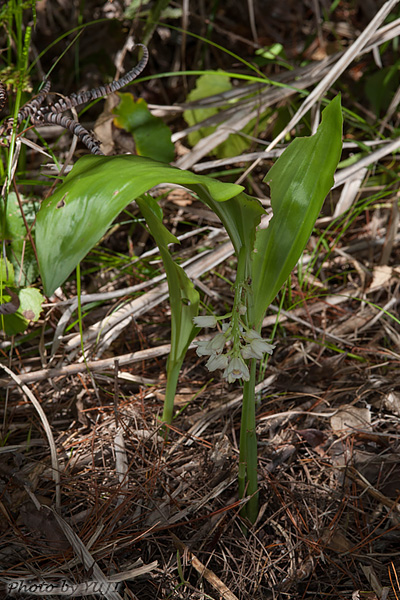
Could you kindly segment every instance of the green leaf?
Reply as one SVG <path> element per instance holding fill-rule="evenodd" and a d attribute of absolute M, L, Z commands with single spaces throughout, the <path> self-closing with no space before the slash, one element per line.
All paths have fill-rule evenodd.
<path fill-rule="evenodd" d="M 0 258 L 0 287 L 9 286 L 13 286 L 15 279 L 14 268 L 11 262 L 7 259 Z"/>
<path fill-rule="evenodd" d="M 373 74 L 365 78 L 365 92 L 377 116 L 379 116 L 382 110 L 387 110 L 395 92 L 399 85 L 399 69 L 400 61 L 396 61 L 395 64 L 383 68 Z"/>
<path fill-rule="evenodd" d="M 168 284 L 171 310 L 171 350 L 169 361 L 180 364 L 183 360 L 189 345 L 198 330 L 193 326 L 193 317 L 198 316 L 199 296 L 197 291 L 183 269 L 173 260 L 168 248 L 169 243 L 179 243 L 176 237 L 171 234 L 162 223 L 162 212 L 156 200 L 148 195 L 147 196 L 135 199 L 158 246 L 166 272 Z"/>
<path fill-rule="evenodd" d="M 171 162 L 174 158 L 174 146 L 171 140 L 171 132 L 161 119 L 156 117 L 151 114 L 144 99 L 140 98 L 136 103 L 132 94 L 128 93 L 119 93 L 120 103 L 112 112 L 118 116 L 114 121 L 117 126 L 124 129 L 132 134 L 135 142 L 137 154 L 167 163 Z"/>
<path fill-rule="evenodd" d="M 44 298 L 37 288 L 23 288 L 17 292 L 20 304 L 20 305 L 16 313 L 8 315 L 1 315 L 1 328 L 9 336 L 24 332 L 31 321 L 37 321 L 40 315 Z M 7 302 L 8 300 L 7 294 L 3 294 L 3 302 Z"/>
<path fill-rule="evenodd" d="M 199 77 L 196 82 L 196 86 L 188 95 L 187 102 L 190 102 L 216 95 L 231 90 L 232 86 L 230 79 L 220 70 L 205 74 Z M 210 152 L 220 158 L 224 158 L 238 155 L 250 147 L 253 141 L 239 134 L 230 134 L 228 139 L 215 148 Z M 229 105 L 228 100 L 224 107 L 214 108 L 209 108 L 191 109 L 184 111 L 183 116 L 186 122 L 190 127 L 216 114 Z M 265 128 L 266 122 L 269 117 L 265 114 L 250 121 L 243 129 L 243 133 L 254 136 L 259 131 Z M 208 126 L 192 132 L 188 136 L 189 143 L 193 146 L 197 144 L 201 139 L 210 135 L 216 130 L 216 126 Z"/>
<path fill-rule="evenodd" d="M 9 315 L 1 316 L 1 329 L 8 336 L 16 335 L 25 331 L 29 323 L 23 316 L 18 313 Z"/>
<path fill-rule="evenodd" d="M 270 170 L 264 180 L 270 184 L 273 215 L 268 227 L 257 232 L 254 257 L 252 263 L 252 280 L 254 299 L 255 325 L 260 326 L 266 310 L 294 268 L 309 238 L 325 198 L 333 184 L 333 176 L 340 157 L 342 144 L 342 118 L 339 94 L 322 113 L 322 121 L 316 134 L 307 138 L 298 138 L 294 140 Z"/>
<path fill-rule="evenodd" d="M 181 170 L 143 157 L 130 156 L 101 157 L 88 155 L 78 160 L 71 172 L 52 196 L 43 202 L 37 216 L 36 231 L 36 244 L 40 270 L 46 295 L 51 295 L 55 289 L 63 283 L 78 264 L 101 238 L 118 214 L 132 201 L 159 183 L 169 183 L 182 185 L 191 189 L 201 189 L 217 202 L 223 202 L 237 195 L 243 188 L 237 185 L 223 183 L 208 177 Z"/>
<path fill-rule="evenodd" d="M 20 306 L 19 310 L 24 317 L 29 321 L 35 322 L 39 319 L 42 308 L 42 304 L 44 300 L 43 296 L 38 289 L 34 288 L 24 288 L 19 291 Z"/>
<path fill-rule="evenodd" d="M 275 61 L 278 57 L 284 51 L 283 45 L 279 43 L 276 43 L 268 47 L 268 46 L 255 50 L 255 54 L 269 61 Z"/>
<path fill-rule="evenodd" d="M 15 193 L 10 193 L 8 197 L 6 210 L 4 215 L 4 203 L 0 207 L 0 239 L 11 241 L 7 248 L 7 256 L 14 266 L 15 272 L 15 280 L 19 286 L 27 286 L 37 278 L 39 271 L 35 255 L 31 244 L 27 238 L 27 234 L 17 197 Z M 34 222 L 35 214 L 32 203 L 24 203 L 24 212 L 26 220 L 29 226 Z"/>
<path fill-rule="evenodd" d="M 247 252 L 251 253 L 253 249 L 256 232 L 256 228 L 260 222 L 261 216 L 266 213 L 259 201 L 249 196 L 243 192 L 223 203 L 218 202 L 204 187 L 192 186 L 202 201 L 219 217 L 225 228 L 233 244 L 237 256 L 239 256 L 242 247 L 246 247 Z"/>
<path fill-rule="evenodd" d="M 224 72 L 220 70 L 201 75 L 196 82 L 196 86 L 188 95 L 186 101 L 192 102 L 231 90 L 232 86 L 228 77 L 221 74 Z M 209 108 L 191 109 L 184 111 L 183 116 L 188 125 L 192 126 L 218 113 L 220 109 L 211 107 Z M 207 136 L 214 132 L 216 127 L 202 127 L 201 129 L 190 133 L 188 136 L 189 143 L 193 146 L 199 142 L 202 138 Z"/>

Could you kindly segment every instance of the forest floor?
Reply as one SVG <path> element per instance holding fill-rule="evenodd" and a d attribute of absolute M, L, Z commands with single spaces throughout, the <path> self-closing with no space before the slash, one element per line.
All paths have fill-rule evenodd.
<path fill-rule="evenodd" d="M 76 586 L 78 597 L 99 597 L 87 582 L 101 581 L 103 597 L 145 600 L 266 600 L 316 598 L 380 600 L 400 598 L 400 360 L 399 293 L 400 257 L 398 154 L 393 152 L 372 160 L 330 192 L 300 265 L 267 313 L 262 332 L 277 345 L 272 357 L 260 367 L 257 391 L 257 421 L 260 512 L 253 526 L 242 518 L 237 489 L 241 396 L 240 384 L 228 384 L 219 372 L 210 373 L 191 346 L 179 379 L 174 420 L 166 441 L 161 425 L 170 337 L 170 307 L 161 290 L 163 269 L 153 239 L 143 227 L 134 202 L 81 264 L 82 294 L 93 294 L 91 304 L 83 304 L 84 364 L 76 301 L 77 288 L 75 274 L 45 302 L 40 319 L 21 334 L 0 338 L 1 443 L 0 448 L 0 577 L 3 599 L 14 588 L 21 598 L 47 597 L 32 582 Z M 235 74 L 253 74 L 237 57 L 254 64 L 267 77 L 311 91 L 378 14 L 381 2 L 270 2 L 266 0 L 189 3 L 188 13 L 172 1 L 154 25 L 149 25 L 147 4 L 137 2 L 128 15 L 122 1 L 89 0 L 85 3 L 40 0 L 31 45 L 31 84 L 34 91 L 52 66 L 52 90 L 66 95 L 113 80 L 124 47 L 124 64 L 134 60 L 126 40 L 145 41 L 151 56 L 141 80 L 126 89 L 141 97 L 172 131 L 176 165 L 234 183 L 252 166 L 242 184 L 268 208 L 269 190 L 263 179 L 276 158 L 262 151 L 296 112 L 304 98 L 294 89 L 291 96 L 267 96 L 285 89 L 235 78 Z M 359 55 L 330 87 L 329 98 L 340 92 L 345 110 L 343 170 L 370 152 L 377 140 L 385 144 L 400 137 L 398 46 L 398 30 L 375 50 Z M 181 262 L 197 257 L 202 248 L 214 254 L 195 281 L 205 306 L 222 315 L 232 304 L 236 262 L 232 252 L 222 255 L 227 237 L 216 215 L 184 188 L 158 188 L 166 227 L 182 241 L 173 254 Z M 201 152 L 193 152 L 183 113 L 197 78 L 179 72 L 212 69 L 229 71 L 239 108 L 263 108 L 236 140 L 240 152 L 222 151 L 213 137 Z M 112 96 L 80 116 L 80 122 L 94 131 L 109 154 L 136 152 L 132 136 L 110 123 Z M 29 148 L 15 178 L 24 201 L 40 201 L 48 194 L 52 160 Z M 88 151 L 80 143 L 70 152 L 73 137 L 50 125 L 38 130 L 61 164 L 71 164 Z M 190 110 L 214 107 L 220 119 L 212 125 L 222 133 L 222 112 L 232 106 L 225 90 L 216 90 L 208 105 L 191 103 Z M 31 396 L 37 399 L 46 415 L 54 439 L 60 482 L 55 484 L 48 439 Z M 310 135 L 308 116 L 284 139 L 285 144 L 296 135 Z M 397 4 L 385 23 L 398 23 L 400 10 Z M 0 46 L 6 49 L 9 30 L 4 20 Z M 272 61 L 265 49 L 274 47 L 280 58 Z M 390 85 L 376 75 L 386 68 Z M 77 38 L 75 28 L 90 22 Z M 25 9 L 25 25 L 32 13 Z"/>

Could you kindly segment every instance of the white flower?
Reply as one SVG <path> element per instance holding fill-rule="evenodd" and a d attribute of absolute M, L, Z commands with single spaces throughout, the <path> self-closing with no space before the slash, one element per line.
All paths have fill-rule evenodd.
<path fill-rule="evenodd" d="M 244 340 L 249 343 L 241 351 L 242 357 L 245 359 L 253 358 L 262 359 L 265 353 L 271 354 L 276 346 L 267 342 L 254 330 L 250 330 L 243 334 Z"/>
<path fill-rule="evenodd" d="M 252 349 L 250 345 L 245 345 L 241 350 L 241 354 L 243 358 L 245 360 L 253 358 L 260 359 L 264 356 L 262 355 L 256 354 Z"/>
<path fill-rule="evenodd" d="M 217 354 L 221 353 L 226 343 L 226 338 L 224 334 L 222 333 L 217 333 L 209 343 L 210 347 L 211 348 L 213 353 Z"/>
<path fill-rule="evenodd" d="M 220 354 L 224 348 L 226 341 L 225 336 L 221 333 L 217 333 L 213 338 L 207 341 L 196 341 L 193 343 L 197 346 L 196 350 L 197 356 L 211 356 Z"/>
<path fill-rule="evenodd" d="M 256 331 L 253 329 L 246 331 L 243 335 L 243 339 L 244 337 L 245 341 L 250 343 L 252 340 L 257 339 L 262 339 L 261 335 Z"/>
<path fill-rule="evenodd" d="M 224 369 L 227 367 L 228 363 L 228 358 L 225 354 L 222 354 L 218 355 L 211 355 L 206 364 L 206 366 L 210 372 L 214 371 L 217 369 Z"/>
<path fill-rule="evenodd" d="M 194 344 L 196 344 L 197 348 L 196 347 L 196 352 L 198 356 L 209 356 L 213 354 L 214 354 L 214 352 L 210 346 L 210 341 L 195 341 Z"/>
<path fill-rule="evenodd" d="M 193 318 L 193 323 L 198 327 L 209 327 L 211 328 L 216 327 L 217 323 L 217 319 L 214 315 L 210 315 L 208 316 L 198 316 Z"/>
<path fill-rule="evenodd" d="M 227 379 L 230 384 L 237 379 L 241 378 L 247 381 L 250 379 L 250 375 L 248 367 L 240 357 L 234 357 L 226 368 L 223 375 Z"/>

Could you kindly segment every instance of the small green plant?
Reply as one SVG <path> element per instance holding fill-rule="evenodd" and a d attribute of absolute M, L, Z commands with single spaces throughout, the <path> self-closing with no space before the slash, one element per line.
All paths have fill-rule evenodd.
<path fill-rule="evenodd" d="M 29 287 L 37 277 L 38 269 L 30 230 L 35 217 L 33 205 L 24 205 L 24 199 L 18 194 L 14 180 L 19 152 L 17 144 L 17 116 L 21 103 L 23 91 L 31 91 L 28 75 L 28 52 L 31 36 L 31 27 L 23 28 L 23 13 L 25 8 L 30 8 L 35 21 L 35 1 L 23 2 L 19 0 L 11 0 L 0 11 L 0 24 L 4 24 L 8 32 L 7 65 L 0 70 L 0 79 L 3 93 L 0 113 L 4 106 L 7 86 L 17 92 L 12 113 L 14 119 L 10 124 L 8 147 L 2 148 L 2 153 L 5 157 L 5 164 L 0 160 L 1 195 L 0 204 L 0 239 L 2 243 L 0 262 L 0 329 L 8 335 L 14 335 L 25 330 L 31 321 L 37 321 L 40 315 L 43 298 L 39 290 Z M 15 193 L 10 191 L 14 182 Z"/>
<path fill-rule="evenodd" d="M 221 326 L 213 341 L 197 343 L 197 354 L 208 357 L 207 365 L 211 371 L 221 367 L 228 382 L 243 381 L 243 403 L 240 442 L 239 473 L 239 494 L 251 497 L 242 512 L 254 523 L 258 512 L 257 481 L 257 445 L 255 425 L 255 402 L 256 360 L 273 351 L 273 345 L 261 337 L 262 322 L 266 311 L 295 266 L 308 240 L 323 202 L 333 183 L 333 176 L 340 157 L 342 124 L 340 100 L 338 95 L 323 112 L 321 125 L 314 136 L 294 140 L 268 173 L 266 179 L 271 189 L 273 217 L 266 229 L 258 227 L 265 212 L 259 201 L 243 193 L 241 186 L 221 182 L 139 156 L 96 157 L 88 156 L 78 160 L 71 172 L 52 196 L 44 201 L 37 215 L 36 242 L 39 264 L 45 292 L 48 296 L 62 283 L 104 234 L 115 218 L 132 200 L 136 199 L 149 230 L 157 242 L 167 275 L 171 306 L 171 351 L 167 366 L 168 379 L 163 416 L 165 423 L 171 423 L 178 376 L 189 345 L 202 326 Z M 175 263 L 168 249 L 169 243 L 178 241 L 162 224 L 162 211 L 157 201 L 145 193 L 159 183 L 180 184 L 194 192 L 222 221 L 232 241 L 238 259 L 233 310 L 222 317 L 198 317 L 199 295 L 183 269 Z"/>
<path fill-rule="evenodd" d="M 0 329 L 8 335 L 13 335 L 23 332 L 28 326 L 30 322 L 38 321 L 41 311 L 41 305 L 44 299 L 38 289 L 31 287 L 39 273 L 37 262 L 32 244 L 27 231 L 32 224 L 35 216 L 32 204 L 22 207 L 21 199 L 14 193 L 10 193 L 6 201 L 0 202 L 0 238 L 3 242 L 3 254 L 0 258 Z"/>
<path fill-rule="evenodd" d="M 221 158 L 236 156 L 247 150 L 253 142 L 253 137 L 261 131 L 265 129 L 270 113 L 268 111 L 250 120 L 240 133 L 231 133 L 226 141 L 217 146 L 211 153 Z M 188 95 L 186 102 L 193 102 L 214 95 L 229 91 L 233 89 L 232 83 L 223 71 L 208 72 L 197 79 L 196 86 Z M 219 113 L 221 109 L 212 107 L 206 108 L 189 109 L 184 111 L 183 116 L 186 122 L 189 126 L 193 126 Z M 195 146 L 200 140 L 214 132 L 217 126 L 208 126 L 192 132 L 188 136 L 188 140 L 191 146 Z"/>
<path fill-rule="evenodd" d="M 0 258 L 0 327 L 7 335 L 11 336 L 23 332 L 31 321 L 35 322 L 39 319 L 42 303 L 44 299 L 41 293 L 37 289 L 28 287 L 20 288 L 16 286 L 14 270 L 12 263 L 8 259 Z"/>

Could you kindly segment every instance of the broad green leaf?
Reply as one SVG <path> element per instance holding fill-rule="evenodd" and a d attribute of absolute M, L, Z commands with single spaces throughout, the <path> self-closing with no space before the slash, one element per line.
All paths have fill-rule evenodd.
<path fill-rule="evenodd" d="M 24 288 L 20 290 L 19 295 L 20 302 L 21 304 L 19 309 L 22 315 L 29 321 L 37 321 L 39 317 L 42 310 L 42 304 L 44 300 L 43 296 L 38 289 L 34 288 Z"/>
<path fill-rule="evenodd" d="M 118 214 L 131 202 L 145 193 L 157 184 L 166 183 L 178 184 L 192 189 L 196 186 L 208 193 L 215 202 L 223 202 L 235 196 L 242 191 L 243 187 L 232 184 L 223 183 L 208 177 L 181 170 L 143 157 L 131 156 L 100 157 L 89 155 L 78 160 L 71 172 L 52 196 L 44 201 L 37 215 L 36 232 L 36 244 L 40 270 L 46 295 L 51 295 L 55 289 L 64 282 L 76 266 L 102 237 Z"/>
<path fill-rule="evenodd" d="M 215 71 L 199 77 L 196 82 L 196 86 L 187 96 L 187 102 L 192 102 L 231 90 L 232 88 L 229 78 L 222 74 L 222 71 Z M 183 116 L 188 125 L 192 126 L 218 113 L 220 109 L 211 107 L 210 108 L 190 109 L 184 111 Z M 193 146 L 203 138 L 211 134 L 215 129 L 215 127 L 202 127 L 201 129 L 190 133 L 188 137 L 189 143 Z"/>
<path fill-rule="evenodd" d="M 0 315 L 0 330 L 4 331 L 7 336 L 11 336 L 16 335 L 25 331 L 29 324 L 29 321 L 24 318 L 20 313 L 16 312 L 15 314 L 7 315 Z"/>
<path fill-rule="evenodd" d="M 0 207 L 0 239 L 5 239 L 11 241 L 7 246 L 7 256 L 14 266 L 15 272 L 15 280 L 19 286 L 26 286 L 33 282 L 37 277 L 39 273 L 37 262 L 32 246 L 28 238 L 26 228 L 21 213 L 20 207 L 15 193 L 10 193 L 8 197 L 6 211 L 4 216 L 4 203 Z M 24 204 L 24 213 L 26 221 L 30 226 L 34 221 L 35 217 L 35 213 L 32 202 Z"/>
<path fill-rule="evenodd" d="M 161 119 L 156 117 L 151 114 L 144 99 L 140 98 L 135 102 L 133 95 L 129 93 L 119 93 L 120 103 L 112 112 L 118 117 L 113 122 L 119 127 L 124 129 L 132 134 L 135 142 L 137 154 L 167 163 L 173 161 L 174 157 L 174 146 L 171 140 L 171 132 Z"/>
<path fill-rule="evenodd" d="M 333 176 L 340 157 L 342 144 L 342 120 L 340 96 L 337 96 L 322 113 L 322 121 L 316 134 L 307 138 L 298 138 L 294 140 L 270 170 L 264 180 L 270 184 L 273 215 L 268 227 L 257 232 L 254 257 L 252 263 L 252 280 L 254 299 L 255 325 L 259 326 L 267 309 L 295 266 L 309 238 L 325 198 L 333 184 Z"/>
<path fill-rule="evenodd" d="M 199 295 L 193 284 L 184 271 L 173 259 L 168 248 L 169 243 L 179 243 L 176 237 L 171 234 L 162 223 L 162 212 L 156 200 L 148 195 L 135 199 L 158 246 L 166 272 L 168 284 L 171 310 L 171 353 L 168 359 L 175 363 L 181 363 L 186 353 L 188 346 L 193 339 L 197 330 L 193 324 L 193 317 L 198 316 Z"/>
<path fill-rule="evenodd" d="M 229 78 L 224 75 L 222 71 L 214 71 L 201 76 L 196 80 L 196 86 L 188 95 L 187 102 L 190 102 L 216 95 L 233 89 Z M 233 133 L 229 136 L 227 140 L 220 144 L 210 152 L 220 158 L 235 156 L 240 154 L 251 146 L 252 140 L 242 135 Z M 214 108 L 216 107 L 189 109 L 183 112 L 183 116 L 186 122 L 190 127 L 218 113 L 229 104 L 228 100 L 224 107 Z M 243 129 L 243 133 L 253 136 L 259 131 L 265 128 L 266 123 L 268 116 L 265 114 L 250 121 Z M 216 130 L 216 126 L 208 126 L 189 133 L 188 138 L 189 143 L 193 146 L 197 144 L 201 139 L 211 134 Z"/>
<path fill-rule="evenodd" d="M 20 303 L 20 305 L 16 313 L 8 315 L 1 315 L 0 324 L 1 322 L 1 328 L 9 336 L 24 332 L 31 321 L 37 321 L 40 315 L 44 298 L 37 288 L 24 288 L 17 291 L 17 293 Z M 8 297 L 6 292 L 3 296 L 3 302 L 8 302 Z"/>

